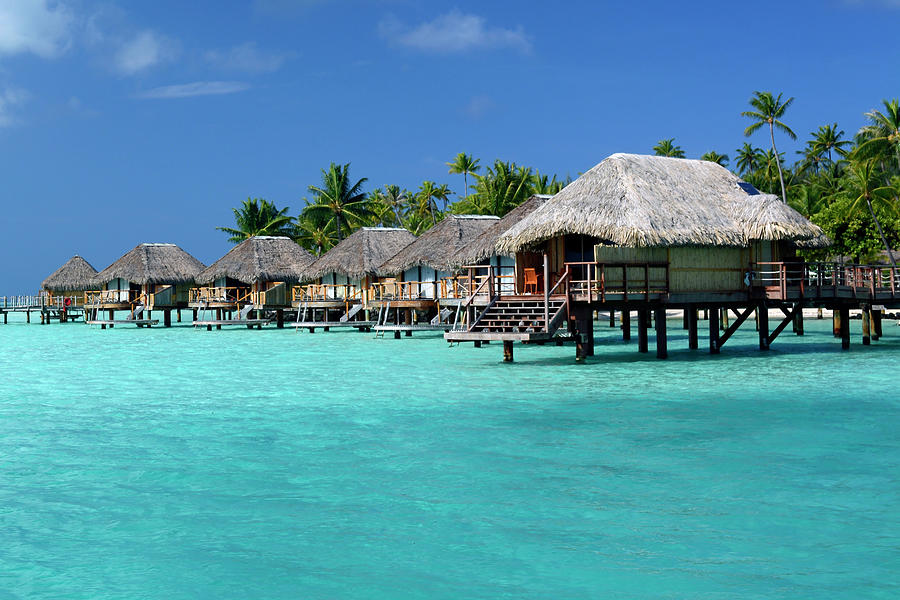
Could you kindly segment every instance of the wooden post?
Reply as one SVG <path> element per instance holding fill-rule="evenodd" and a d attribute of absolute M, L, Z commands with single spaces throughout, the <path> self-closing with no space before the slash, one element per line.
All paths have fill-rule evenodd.
<path fill-rule="evenodd" d="M 212 326 L 213 325 L 209 324 L 206 326 L 206 330 L 208 331 L 212 331 Z"/>
<path fill-rule="evenodd" d="M 758 306 L 759 322 L 759 330 L 758 334 L 759 340 L 759 350 L 769 350 L 769 342 L 768 338 L 769 334 L 768 317 L 768 308 L 763 302 Z"/>
<path fill-rule="evenodd" d="M 394 336 L 393 334 L 394 339 L 400 339 L 401 337 L 401 332 L 400 330 L 396 330 L 393 332 Z"/>
<path fill-rule="evenodd" d="M 862 344 L 867 345 L 871 345 L 871 318 L 870 307 L 866 305 L 862 305 Z"/>
<path fill-rule="evenodd" d="M 544 320 L 543 320 L 545 329 L 548 329 L 550 321 L 549 314 L 549 292 L 550 288 L 549 279 L 549 260 L 548 255 L 545 251 L 543 255 L 544 300 Z"/>
<path fill-rule="evenodd" d="M 690 328 L 689 317 L 689 310 L 690 309 L 686 308 L 683 311 L 683 323 L 682 325 L 684 330 L 689 330 Z"/>
<path fill-rule="evenodd" d="M 615 316 L 615 310 L 613 309 L 614 310 L 610 310 L 609 325 L 611 327 L 615 327 L 615 321 L 616 323 Z"/>
<path fill-rule="evenodd" d="M 170 309 L 166 309 L 165 311 L 164 309 L 164 327 L 171 327 L 171 311 Z"/>
<path fill-rule="evenodd" d="M 849 308 L 845 307 L 841 307 L 839 310 L 840 326 L 840 333 L 842 350 L 850 350 L 850 331 L 849 312 Z"/>
<path fill-rule="evenodd" d="M 841 312 L 837 309 L 832 309 L 833 327 L 833 335 L 837 338 L 841 337 Z"/>
<path fill-rule="evenodd" d="M 177 309 L 176 314 L 176 320 L 179 324 L 180 323 L 182 322 L 182 318 L 181 309 Z"/>
<path fill-rule="evenodd" d="M 513 362 L 513 341 L 509 340 L 504 340 L 503 343 L 504 362 Z"/>
<path fill-rule="evenodd" d="M 621 312 L 621 326 L 623 338 L 623 341 L 629 341 L 631 338 L 630 310 L 626 308 L 626 309 Z"/>
<path fill-rule="evenodd" d="M 114 310 L 110 309 L 108 312 L 109 319 L 110 321 L 114 320 Z"/>
<path fill-rule="evenodd" d="M 882 327 L 882 317 L 883 313 L 881 308 L 879 308 L 872 311 L 872 329 L 873 339 L 877 341 L 883 334 Z"/>
<path fill-rule="evenodd" d="M 30 311 L 27 311 L 26 309 L 26 322 L 29 323 L 30 323 Z"/>
<path fill-rule="evenodd" d="M 284 328 L 284 309 L 276 309 L 276 323 L 277 328 Z"/>
<path fill-rule="evenodd" d="M 698 349 L 699 345 L 698 340 L 698 328 L 697 309 L 692 306 L 687 308 L 685 312 L 687 317 L 688 333 L 688 342 L 689 349 Z"/>
<path fill-rule="evenodd" d="M 728 309 L 723 307 L 720 312 L 721 330 L 727 330 L 729 326 L 729 322 Z"/>
<path fill-rule="evenodd" d="M 648 334 L 647 330 L 648 328 L 649 312 L 645 307 L 637 310 L 638 328 L 638 351 L 642 353 L 648 352 Z"/>
<path fill-rule="evenodd" d="M 658 307 L 655 309 L 656 317 L 656 335 L 657 359 L 663 359 L 667 358 L 667 343 L 666 320 L 666 313 L 664 307 Z"/>
<path fill-rule="evenodd" d="M 823 309 L 822 307 L 818 307 L 817 312 L 817 318 L 818 320 L 822 320 L 823 318 Z"/>
<path fill-rule="evenodd" d="M 196 321 L 198 317 L 198 309 L 192 309 L 192 321 Z"/>
<path fill-rule="evenodd" d="M 480 340 L 475 340 L 474 343 L 474 347 L 477 348 L 481 348 L 482 346 L 482 344 Z"/>
<path fill-rule="evenodd" d="M 796 335 L 801 336 L 805 335 L 804 325 L 804 321 L 803 310 L 802 305 L 796 309 L 796 314 L 794 320 L 794 328 Z"/>
<path fill-rule="evenodd" d="M 709 337 L 710 351 L 711 354 L 720 354 L 719 341 L 719 321 L 718 308 L 710 308 L 708 311 Z"/>

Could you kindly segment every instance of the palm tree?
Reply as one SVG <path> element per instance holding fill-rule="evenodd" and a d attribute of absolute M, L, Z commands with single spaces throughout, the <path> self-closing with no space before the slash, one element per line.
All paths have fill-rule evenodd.
<path fill-rule="evenodd" d="M 334 216 L 322 223 L 309 216 L 305 217 L 302 216 L 297 219 L 291 237 L 299 244 L 318 256 L 330 249 L 337 243 Z"/>
<path fill-rule="evenodd" d="M 737 150 L 736 166 L 741 174 L 750 173 L 755 172 L 760 165 L 762 150 L 755 148 L 749 143 L 745 142 L 741 148 Z"/>
<path fill-rule="evenodd" d="M 307 204 L 302 214 L 320 219 L 326 219 L 330 216 L 334 216 L 338 242 L 343 239 L 343 225 L 347 225 L 348 229 L 352 227 L 353 222 L 362 222 L 369 213 L 366 203 L 366 196 L 361 188 L 368 178 L 362 178 L 355 183 L 351 184 L 349 174 L 349 163 L 342 166 L 331 162 L 327 171 L 323 169 L 322 173 L 323 183 L 322 187 L 310 185 L 308 189 L 314 194 L 315 200 L 313 204 Z"/>
<path fill-rule="evenodd" d="M 432 220 L 432 225 L 435 225 L 437 221 L 435 212 L 436 206 L 435 200 L 438 187 L 434 181 L 426 180 L 421 185 L 415 197 L 417 204 L 417 212 L 429 212 Z"/>
<path fill-rule="evenodd" d="M 846 157 L 848 153 L 843 147 L 851 144 L 850 140 L 841 140 L 844 134 L 843 130 L 838 131 L 836 123 L 829 125 L 820 126 L 816 132 L 810 132 L 813 137 L 810 143 L 811 148 L 817 155 L 822 156 L 827 155 L 829 162 L 833 162 L 832 150 L 842 157 Z"/>
<path fill-rule="evenodd" d="M 551 178 L 547 175 L 543 175 L 536 171 L 533 178 L 533 192 L 536 194 L 553 195 L 561 191 L 565 184 L 558 180 L 555 174 Z"/>
<path fill-rule="evenodd" d="M 713 162 L 722 166 L 727 166 L 729 158 L 727 154 L 720 154 L 714 151 L 709 151 L 701 156 L 700 159 L 706 161 Z"/>
<path fill-rule="evenodd" d="M 885 111 L 873 110 L 865 114 L 870 124 L 865 126 L 860 130 L 859 136 L 861 143 L 856 151 L 859 157 L 864 158 L 886 157 L 893 154 L 900 169 L 900 101 L 894 99 L 889 101 L 883 100 Z"/>
<path fill-rule="evenodd" d="M 881 174 L 875 168 L 876 160 L 872 159 L 850 165 L 847 190 L 851 203 L 849 211 L 854 212 L 864 200 L 871 217 L 875 224 L 892 266 L 896 271 L 897 267 L 892 252 L 884 234 L 880 223 L 874 211 L 873 203 L 879 204 L 890 212 L 897 213 L 897 208 L 895 198 L 895 191 L 893 187 L 880 185 Z"/>
<path fill-rule="evenodd" d="M 273 204 L 264 199 L 254 198 L 249 198 L 242 203 L 241 209 L 233 208 L 236 227 L 217 227 L 217 229 L 230 234 L 229 241 L 236 244 L 254 236 L 260 235 L 289 236 L 289 228 L 292 218 L 287 215 L 288 208 L 279 209 Z"/>
<path fill-rule="evenodd" d="M 792 97 L 783 102 L 781 92 L 775 98 L 771 92 L 763 92 L 755 91 L 750 103 L 755 110 L 742 112 L 741 115 L 756 120 L 744 130 L 744 135 L 748 137 L 765 125 L 769 125 L 773 153 L 778 154 L 775 143 L 774 130 L 776 126 L 792 139 L 796 139 L 796 134 L 780 120 L 795 99 Z M 775 161 L 778 167 L 779 177 L 781 184 L 783 202 L 787 202 L 783 173 L 781 167 L 780 161 Z"/>
<path fill-rule="evenodd" d="M 534 192 L 534 176 L 530 167 L 522 167 L 513 163 L 496 160 L 492 167 L 487 167 L 484 175 L 477 176 L 476 190 L 469 202 L 462 205 L 467 209 L 478 213 L 502 216 L 529 198 Z"/>
<path fill-rule="evenodd" d="M 685 154 L 681 147 L 674 144 L 674 138 L 661 140 L 652 148 L 655 153 L 655 155 L 660 156 L 680 158 L 684 158 Z"/>
<path fill-rule="evenodd" d="M 445 163 L 450 167 L 449 173 L 454 174 L 463 174 L 465 187 L 464 199 L 468 198 L 468 189 L 467 177 L 469 173 L 474 174 L 478 172 L 480 160 L 461 152 L 455 158 L 452 162 Z"/>
<path fill-rule="evenodd" d="M 442 212 L 446 212 L 449 201 L 449 198 L 452 193 L 447 184 L 440 184 L 434 188 L 433 195 L 431 196 L 437 200 L 441 200 L 443 204 Z"/>
<path fill-rule="evenodd" d="M 390 206 L 396 217 L 396 220 L 399 224 L 402 220 L 401 216 L 406 209 L 408 205 L 410 197 L 410 193 L 404 189 L 402 190 L 398 185 L 384 185 L 384 190 L 383 199 L 386 204 Z"/>

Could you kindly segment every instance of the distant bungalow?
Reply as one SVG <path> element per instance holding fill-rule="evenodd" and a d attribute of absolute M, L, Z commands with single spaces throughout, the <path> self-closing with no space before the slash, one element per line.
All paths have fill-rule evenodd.
<path fill-rule="evenodd" d="M 191 290 L 190 306 L 195 312 L 195 322 L 198 310 L 215 310 L 217 320 L 222 320 L 226 314 L 230 319 L 232 311 L 240 311 L 239 318 L 244 320 L 252 309 L 257 312 L 257 319 L 261 319 L 266 311 L 275 310 L 278 327 L 283 326 L 284 311 L 291 309 L 291 286 L 300 280 L 304 271 L 314 261 L 314 257 L 290 238 L 270 236 L 254 236 L 242 242 L 233 248 L 224 256 L 198 274 L 195 279 L 200 286 Z"/>
<path fill-rule="evenodd" d="M 134 322 L 140 326 L 153 324 L 150 310 L 163 309 L 165 326 L 171 326 L 171 310 L 187 307 L 189 290 L 197 274 L 205 267 L 201 262 L 175 244 L 145 243 L 137 246 L 95 276 L 94 283 L 99 288 L 85 293 L 85 307 L 93 312 L 93 317 L 88 322 L 111 325 L 115 323 L 114 316 L 115 311 L 129 311 L 127 322 Z M 109 311 L 109 320 L 105 322 L 99 316 L 100 311 Z"/>
<path fill-rule="evenodd" d="M 314 324 L 330 323 L 333 327 L 341 325 L 363 327 L 360 323 L 368 323 L 368 291 L 378 281 L 377 270 L 383 263 L 416 240 L 416 236 L 403 228 L 364 227 L 357 230 L 315 261 L 304 271 L 303 280 L 313 282 L 295 287 L 293 293 L 293 306 L 299 311 L 298 326 L 308 326 L 312 332 Z M 330 320 L 335 311 L 342 321 L 334 322 Z"/>
<path fill-rule="evenodd" d="M 92 288 L 94 279 L 98 273 L 94 267 L 79 255 L 75 255 L 45 279 L 40 287 L 47 297 L 48 304 L 55 305 L 79 307 L 83 306 L 84 300 L 84 292 Z"/>
<path fill-rule="evenodd" d="M 388 329 L 397 332 L 402 329 L 408 333 L 413 329 L 426 329 L 430 326 L 420 326 L 415 322 L 420 312 L 423 317 L 430 318 L 438 314 L 438 301 L 442 298 L 456 297 L 452 280 L 458 267 L 453 258 L 462 248 L 471 243 L 482 233 L 500 219 L 495 216 L 469 215 L 448 215 L 442 220 L 388 260 L 377 269 L 377 274 L 384 279 L 374 285 L 370 306 L 387 309 L 389 303 L 395 321 Z M 381 318 L 389 316 L 385 310 Z M 405 320 L 401 324 L 401 312 Z"/>
<path fill-rule="evenodd" d="M 580 332 L 579 352 L 592 354 L 592 311 L 599 308 L 625 310 L 623 328 L 627 328 L 628 310 L 639 310 L 639 348 L 646 352 L 646 329 L 650 309 L 659 312 L 657 339 L 659 356 L 665 357 L 665 308 L 686 308 L 693 317 L 689 347 L 696 347 L 696 307 L 716 305 L 720 308 L 755 305 L 761 297 L 753 292 L 754 274 L 767 264 L 795 260 L 797 244 L 815 246 L 829 243 L 822 230 L 771 194 L 764 194 L 713 162 L 616 153 L 597 165 L 507 230 L 496 243 L 497 253 L 516 255 L 516 291 L 526 290 L 526 270 L 537 271 L 539 282 L 526 291 L 546 296 L 542 299 L 499 299 L 473 320 L 466 332 L 450 332 L 446 338 L 453 341 L 502 339 L 511 359 L 512 340 L 548 340 L 568 316 L 571 331 Z M 712 340 L 716 349 L 724 341 Z M 534 265 L 519 270 L 518 265 Z"/>
<path fill-rule="evenodd" d="M 552 197 L 549 195 L 534 195 L 495 222 L 470 243 L 464 246 L 454 255 L 452 262 L 458 267 L 463 267 L 477 265 L 493 267 L 493 272 L 497 278 L 499 293 L 524 293 L 522 288 L 516 289 L 516 281 L 525 282 L 524 269 L 531 267 L 541 267 L 541 258 L 539 254 L 531 253 L 521 255 L 527 262 L 517 262 L 514 253 L 502 254 L 497 249 L 497 244 L 501 236 L 513 226 L 540 207 Z M 478 269 L 479 274 L 486 271 L 483 269 Z"/>

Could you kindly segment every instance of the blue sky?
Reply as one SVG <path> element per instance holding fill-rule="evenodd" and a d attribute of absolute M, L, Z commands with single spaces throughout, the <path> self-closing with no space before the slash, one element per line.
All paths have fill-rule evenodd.
<path fill-rule="evenodd" d="M 532 166 L 544 173 L 575 176 L 615 152 L 649 153 L 658 139 L 674 137 L 691 158 L 713 149 L 733 156 L 747 122 L 740 114 L 754 90 L 774 90 L 797 98 L 785 119 L 802 141 L 778 140 L 791 161 L 807 133 L 834 121 L 851 136 L 864 122 L 863 113 L 900 94 L 899 0 L 831 0 L 784 2 L 431 2 L 408 0 L 296 0 L 111 2 L 84 0 L 0 0 L 0 253 L 0 294 L 35 292 L 41 280 L 76 252 L 101 269 L 141 241 L 175 242 L 208 265 L 230 248 L 215 226 L 232 224 L 231 208 L 249 196 L 266 198 L 296 213 L 329 162 L 352 163 L 351 175 L 370 179 L 366 189 L 391 183 L 412 188 L 430 178 L 462 194 L 462 176 L 448 175 L 445 163 L 462 150 L 488 163 L 498 158 Z M 765 147 L 766 136 L 758 134 L 751 143 Z"/>

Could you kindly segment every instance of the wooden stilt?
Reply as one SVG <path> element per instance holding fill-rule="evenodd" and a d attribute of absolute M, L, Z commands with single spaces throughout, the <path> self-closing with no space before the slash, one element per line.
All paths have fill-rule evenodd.
<path fill-rule="evenodd" d="M 30 323 L 30 317 L 31 311 L 26 311 L 26 322 L 29 323 Z"/>
<path fill-rule="evenodd" d="M 840 333 L 842 350 L 850 350 L 850 332 L 849 309 L 850 308 L 844 307 L 839 308 L 840 316 Z"/>
<path fill-rule="evenodd" d="M 657 359 L 663 359 L 667 358 L 667 342 L 666 319 L 666 315 L 665 308 L 661 307 L 655 309 L 656 327 L 656 337 Z"/>
<path fill-rule="evenodd" d="M 769 337 L 768 314 L 768 307 L 762 302 L 757 309 L 759 316 L 759 332 L 758 330 L 759 346 L 760 350 L 769 350 Z"/>
<path fill-rule="evenodd" d="M 698 328 L 697 309 L 693 307 L 690 307 L 686 309 L 685 313 L 687 317 L 688 341 L 688 345 L 689 349 L 698 349 L 699 345 L 698 340 Z"/>
<path fill-rule="evenodd" d="M 628 342 L 631 338 L 631 329 L 630 314 L 630 310 L 626 309 L 621 312 L 621 325 L 623 340 Z"/>
<path fill-rule="evenodd" d="M 877 341 L 883 334 L 882 325 L 882 317 L 883 313 L 881 308 L 872 310 L 872 333 L 873 339 Z"/>
<path fill-rule="evenodd" d="M 101 324 L 101 330 L 105 330 L 106 328 L 106 324 Z"/>
<path fill-rule="evenodd" d="M 164 327 L 171 327 L 171 310 L 164 310 Z"/>
<path fill-rule="evenodd" d="M 180 323 L 182 322 L 182 318 L 181 309 L 177 309 L 176 314 L 176 322 Z"/>
<path fill-rule="evenodd" d="M 834 337 L 841 337 L 841 313 L 839 309 L 832 309 L 833 325 L 833 333 Z"/>
<path fill-rule="evenodd" d="M 612 327 L 616 327 L 615 310 L 610 310 L 609 322 L 609 326 Z"/>
<path fill-rule="evenodd" d="M 192 321 L 196 321 L 198 316 L 198 310 L 196 309 L 192 309 Z"/>
<path fill-rule="evenodd" d="M 648 331 L 649 311 L 644 308 L 637 310 L 638 330 L 638 351 L 642 353 L 648 352 Z"/>
<path fill-rule="evenodd" d="M 513 362 L 513 342 L 510 340 L 503 340 L 503 346 L 504 362 Z"/>
<path fill-rule="evenodd" d="M 871 345 L 871 318 L 870 307 L 863 305 L 862 308 L 862 345 Z"/>
<path fill-rule="evenodd" d="M 729 320 L 728 311 L 727 307 L 723 307 L 720 312 L 720 316 L 721 324 L 720 326 L 723 331 L 728 329 L 729 325 Z"/>
<path fill-rule="evenodd" d="M 818 307 L 817 312 L 817 318 L 818 320 L 822 320 L 823 318 L 823 309 L 822 307 Z"/>
<path fill-rule="evenodd" d="M 718 308 L 712 308 L 708 310 L 709 337 L 710 351 L 711 354 L 720 354 L 719 339 L 719 321 Z"/>
<path fill-rule="evenodd" d="M 394 334 L 394 339 L 400 339 L 401 337 L 401 332 L 398 330 L 397 330 L 393 332 Z"/>
<path fill-rule="evenodd" d="M 206 328 L 207 331 L 212 331 L 212 325 L 207 325 Z"/>
<path fill-rule="evenodd" d="M 479 340 L 475 340 L 474 343 L 474 347 L 477 348 L 481 348 L 482 346 L 482 342 Z"/>
<path fill-rule="evenodd" d="M 794 319 L 794 330 L 797 336 L 803 336 L 805 332 L 804 329 L 804 323 L 803 310 L 801 305 L 796 311 Z"/>
<path fill-rule="evenodd" d="M 284 309 L 277 309 L 276 314 L 276 328 L 284 328 Z"/>
<path fill-rule="evenodd" d="M 687 308 L 686 307 L 683 311 L 683 321 L 682 326 L 684 330 L 689 330 L 689 312 Z"/>

